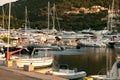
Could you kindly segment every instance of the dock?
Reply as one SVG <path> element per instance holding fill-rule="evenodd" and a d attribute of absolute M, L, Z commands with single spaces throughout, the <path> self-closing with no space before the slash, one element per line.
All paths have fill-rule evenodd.
<path fill-rule="evenodd" d="M 69 80 L 64 78 L 63 78 L 53 75 L 47 75 L 43 73 L 33 71 L 27 72 L 29 71 L 24 71 L 23 68 L 13 67 L 8 67 L 3 64 L 0 64 L 0 78 L 3 80 L 17 80 L 15 79 L 20 80 Z"/>

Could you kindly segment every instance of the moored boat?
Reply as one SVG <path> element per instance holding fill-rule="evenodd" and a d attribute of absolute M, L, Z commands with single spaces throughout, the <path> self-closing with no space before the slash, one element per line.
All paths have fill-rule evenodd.
<path fill-rule="evenodd" d="M 48 49 L 51 49 L 49 48 L 34 48 L 31 55 L 24 57 L 16 59 L 14 59 L 14 64 L 18 67 L 24 67 L 24 65 L 28 65 L 32 64 L 35 68 L 41 67 L 45 67 L 49 66 L 53 63 L 53 59 L 52 55 L 51 55 L 47 53 Z M 39 52 L 42 51 L 42 53 Z"/>
<path fill-rule="evenodd" d="M 112 67 L 111 70 L 107 71 L 107 74 L 105 75 L 95 75 L 89 76 L 96 80 L 120 80 L 120 57 L 117 57 L 115 62 Z"/>
<path fill-rule="evenodd" d="M 76 67 L 75 69 L 69 69 L 68 66 L 69 65 L 63 64 L 61 65 L 60 65 L 58 69 L 54 69 L 50 71 L 47 71 L 46 74 L 49 74 L 58 76 L 69 79 L 76 79 L 81 78 L 86 76 L 86 72 L 84 71 L 77 72 L 77 71 Z"/>

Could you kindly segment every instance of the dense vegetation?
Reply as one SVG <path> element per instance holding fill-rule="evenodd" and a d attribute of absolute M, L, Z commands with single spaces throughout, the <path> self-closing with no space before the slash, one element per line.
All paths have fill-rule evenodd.
<path fill-rule="evenodd" d="M 111 6 L 112 0 L 81 0 L 18 0 L 17 2 L 13 3 L 12 4 L 12 11 L 11 16 L 12 14 L 11 23 L 11 28 L 15 28 L 24 27 L 21 25 L 24 25 L 25 21 L 25 6 L 27 6 L 28 12 L 28 14 L 27 14 L 30 26 L 30 27 L 35 28 L 41 29 L 42 28 L 47 28 L 47 22 L 48 16 L 47 18 L 48 13 L 47 9 L 48 1 L 50 1 L 51 4 L 50 5 L 52 9 L 53 4 L 56 3 L 56 10 L 58 17 L 60 26 L 58 26 L 57 21 L 58 20 L 54 20 L 56 21 L 56 29 L 60 29 L 71 30 L 78 30 L 91 28 L 94 29 L 104 29 L 102 28 L 106 27 L 106 21 L 102 21 L 101 18 L 103 18 L 107 16 L 107 11 L 103 11 L 95 14 L 82 14 L 74 15 L 76 14 L 71 14 L 67 15 L 63 13 L 66 11 L 71 10 L 72 7 L 81 8 L 79 7 L 84 7 L 89 8 L 94 5 L 98 5 L 109 8 L 108 7 L 110 4 Z M 6 4 L 5 6 L 4 4 L 5 14 L 6 14 L 5 19 L 5 27 L 7 27 L 8 16 L 8 4 Z M 0 24 L 2 27 L 2 8 L 1 8 Z M 120 5 L 120 1 L 118 0 L 115 1 L 116 5 Z M 51 26 L 52 28 L 52 20 L 50 20 Z M 118 8 L 118 6 L 115 7 Z"/>

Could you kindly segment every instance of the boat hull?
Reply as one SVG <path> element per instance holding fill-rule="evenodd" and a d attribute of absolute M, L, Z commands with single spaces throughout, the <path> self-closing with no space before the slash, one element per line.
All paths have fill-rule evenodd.
<path fill-rule="evenodd" d="M 86 72 L 83 71 L 79 72 L 67 72 L 63 73 L 65 72 L 61 72 L 57 71 L 59 72 L 55 71 L 51 71 L 48 73 L 54 75 L 58 76 L 69 79 L 74 79 L 81 78 L 85 76 L 86 76 Z"/>
<path fill-rule="evenodd" d="M 105 75 L 94 75 L 90 77 L 96 80 L 120 80 L 120 77 L 109 77 Z"/>
<path fill-rule="evenodd" d="M 16 65 L 18 67 L 24 67 L 24 65 L 28 65 L 32 64 L 35 68 L 41 67 L 45 67 L 49 66 L 53 63 L 53 59 L 51 58 L 45 57 L 43 58 L 36 58 L 24 59 L 20 59 L 14 60 L 14 65 Z"/>

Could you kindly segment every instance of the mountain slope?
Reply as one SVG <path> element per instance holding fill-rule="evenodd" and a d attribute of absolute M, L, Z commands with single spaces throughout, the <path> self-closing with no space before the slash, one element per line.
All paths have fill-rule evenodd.
<path fill-rule="evenodd" d="M 94 5 L 99 5 L 105 7 L 109 8 L 108 7 L 110 4 L 111 6 L 112 0 L 107 0 L 109 1 L 104 0 L 20 0 L 14 3 L 12 3 L 12 16 L 16 18 L 13 22 L 17 23 L 18 25 L 16 26 L 20 27 L 22 27 L 20 26 L 24 23 L 25 15 L 25 6 L 27 6 L 28 10 L 28 18 L 31 23 L 31 27 L 38 28 L 45 28 L 47 25 L 47 7 L 48 1 L 50 1 L 51 5 L 51 9 L 54 3 L 56 3 L 57 13 L 59 17 L 59 18 L 63 19 L 60 22 L 61 28 L 63 29 L 67 29 L 72 30 L 70 29 L 76 30 L 90 27 L 93 28 L 97 29 L 102 28 L 106 26 L 106 22 L 102 21 L 101 22 L 101 18 L 106 17 L 107 13 L 108 12 L 102 12 L 95 14 L 85 14 L 71 15 L 67 15 L 63 13 L 66 11 L 68 11 L 72 9 L 72 7 L 81 8 L 79 7 L 84 7 L 89 8 Z M 7 9 L 8 11 L 8 5 L 5 5 L 6 14 L 8 14 Z M 120 1 L 119 0 L 115 0 L 117 1 L 115 3 L 119 5 L 120 3 Z M 58 27 L 56 23 L 57 29 Z M 52 28 L 52 23 L 51 26 Z M 117 5 L 116 7 L 118 7 Z M 92 17 L 92 21 L 91 19 Z M 87 20 L 87 24 L 86 22 Z M 13 24 L 12 22 L 11 24 Z M 98 26 L 100 27 L 97 27 Z"/>

